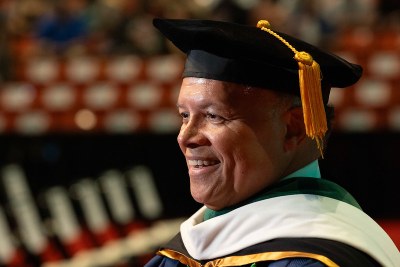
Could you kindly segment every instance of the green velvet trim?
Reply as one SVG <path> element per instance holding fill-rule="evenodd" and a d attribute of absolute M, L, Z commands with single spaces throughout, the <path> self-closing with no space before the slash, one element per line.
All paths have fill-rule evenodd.
<path fill-rule="evenodd" d="M 291 178 L 280 182 L 272 186 L 267 188 L 255 196 L 236 205 L 217 211 L 206 209 L 204 216 L 204 220 L 207 220 L 229 212 L 235 209 L 254 202 L 276 197 L 299 194 L 312 194 L 332 198 L 349 204 L 361 209 L 361 207 L 350 193 L 340 186 L 330 181 L 322 179 L 314 179 L 307 177 L 300 177 L 296 178 Z"/>

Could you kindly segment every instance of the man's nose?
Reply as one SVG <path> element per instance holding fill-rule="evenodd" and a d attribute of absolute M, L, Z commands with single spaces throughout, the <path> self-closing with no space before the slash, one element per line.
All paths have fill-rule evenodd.
<path fill-rule="evenodd" d="M 204 134 L 201 126 L 200 124 L 193 121 L 192 121 L 187 124 L 183 125 L 182 125 L 177 139 L 180 146 L 188 147 L 193 148 L 199 146 L 205 145 L 207 143 L 207 139 Z"/>

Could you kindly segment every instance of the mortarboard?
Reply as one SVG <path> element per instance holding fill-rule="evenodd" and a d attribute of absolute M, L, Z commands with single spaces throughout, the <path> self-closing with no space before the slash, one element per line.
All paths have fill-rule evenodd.
<path fill-rule="evenodd" d="M 310 44 L 286 34 L 271 30 L 268 22 L 260 21 L 257 27 L 228 22 L 207 20 L 157 19 L 153 21 L 155 27 L 180 50 L 187 54 L 183 77 L 194 77 L 205 78 L 254 86 L 301 96 L 302 100 L 307 135 L 315 139 L 322 154 L 322 139 L 327 129 L 324 106 L 328 102 L 329 94 L 331 87 L 347 87 L 358 81 L 362 73 L 362 67 L 349 62 L 331 53 L 320 49 Z"/>

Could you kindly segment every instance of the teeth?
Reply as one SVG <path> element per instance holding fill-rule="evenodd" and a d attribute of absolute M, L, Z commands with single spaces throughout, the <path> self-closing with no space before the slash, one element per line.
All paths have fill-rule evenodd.
<path fill-rule="evenodd" d="M 206 166 L 213 165 L 217 163 L 217 161 L 196 160 L 188 160 L 188 164 L 191 166 Z"/>

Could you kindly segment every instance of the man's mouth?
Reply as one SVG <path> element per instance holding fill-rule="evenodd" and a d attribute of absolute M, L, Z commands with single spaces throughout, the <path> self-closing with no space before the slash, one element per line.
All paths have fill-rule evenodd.
<path fill-rule="evenodd" d="M 219 161 L 215 160 L 188 160 L 188 165 L 190 166 L 194 166 L 196 168 L 200 168 L 215 165 L 219 163 Z"/>

